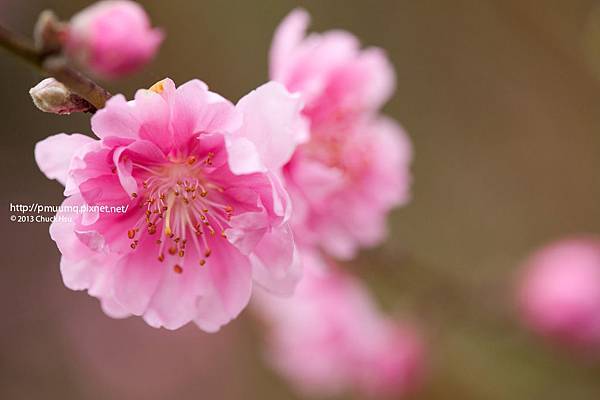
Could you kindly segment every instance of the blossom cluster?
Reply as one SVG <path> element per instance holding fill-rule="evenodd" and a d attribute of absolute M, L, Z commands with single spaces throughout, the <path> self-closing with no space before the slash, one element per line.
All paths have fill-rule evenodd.
<path fill-rule="evenodd" d="M 353 259 L 361 250 L 378 245 L 386 238 L 388 213 L 410 201 L 412 148 L 410 139 L 398 122 L 382 113 L 382 108 L 395 92 L 395 72 L 383 49 L 363 46 L 355 36 L 343 29 L 307 34 L 310 18 L 307 12 L 298 8 L 285 17 L 275 31 L 269 54 L 269 80 L 234 103 L 195 78 L 178 86 L 169 77 L 136 92 L 132 100 L 120 94 L 98 103 L 84 99 L 80 90 L 52 77 L 43 80 L 29 91 L 38 109 L 55 114 L 91 112 L 91 135 L 58 133 L 37 143 L 34 156 L 42 173 L 64 185 L 65 198 L 49 228 L 61 254 L 60 269 L 65 286 L 97 297 L 105 313 L 116 318 L 138 316 L 151 326 L 174 330 L 192 322 L 205 332 L 215 332 L 236 318 L 248 305 L 265 327 L 266 361 L 303 394 L 335 396 L 352 391 L 368 397 L 401 395 L 415 388 L 424 374 L 425 344 L 417 329 L 409 322 L 381 312 L 367 286 L 339 263 Z M 559 241 L 536 252 L 523 265 L 516 292 L 517 308 L 525 324 L 535 333 L 588 355 L 600 355 L 600 238 L 583 234 Z M 71 67 L 107 80 L 137 72 L 155 56 L 164 37 L 139 4 L 128 0 L 101 1 L 75 14 L 67 23 L 43 13 L 36 28 L 36 47 L 44 57 L 57 57 Z"/>
<path fill-rule="evenodd" d="M 270 77 L 291 91 L 300 94 L 304 104 L 302 112 L 309 128 L 309 138 L 297 148 L 291 159 L 283 168 L 283 175 L 294 209 L 291 225 L 303 256 L 304 274 L 293 297 L 284 301 L 260 297 L 256 307 L 271 329 L 269 344 L 272 363 L 300 389 L 312 393 L 340 394 L 350 388 L 369 395 L 400 394 L 412 388 L 419 379 L 422 365 L 423 345 L 418 336 L 403 324 L 381 314 L 365 287 L 335 263 L 333 259 L 351 260 L 359 249 L 379 244 L 386 237 L 386 219 L 390 210 L 407 202 L 409 197 L 412 150 L 410 140 L 398 123 L 380 114 L 380 109 L 393 93 L 395 84 L 393 68 L 383 50 L 376 48 L 361 49 L 359 41 L 350 33 L 338 30 L 306 35 L 310 16 L 303 10 L 295 10 L 287 16 L 276 30 L 270 52 Z"/>
<path fill-rule="evenodd" d="M 317 394 L 336 394 L 354 390 L 370 395 L 406 393 L 419 379 L 423 363 L 424 345 L 411 325 L 381 313 L 365 286 L 334 261 L 352 259 L 360 249 L 377 245 L 385 239 L 389 211 L 409 201 L 412 148 L 409 138 L 397 122 L 381 114 L 381 108 L 395 91 L 394 69 L 382 48 L 362 48 L 356 37 L 343 30 L 306 34 L 310 16 L 303 10 L 295 10 L 277 27 L 270 52 L 269 81 L 233 103 L 195 79 L 178 86 L 168 78 L 140 91 L 129 101 L 122 95 L 113 96 L 91 118 L 92 137 L 82 134 L 56 134 L 36 144 L 35 158 L 44 175 L 63 184 L 66 198 L 57 216 L 64 217 L 50 226 L 50 234 L 61 252 L 60 270 L 67 288 L 86 291 L 99 299 L 104 312 L 112 317 L 141 316 L 150 326 L 176 329 L 192 322 L 205 331 L 213 333 L 238 316 L 255 294 L 254 311 L 265 323 L 269 358 L 272 365 L 301 390 Z M 162 31 L 151 28 L 148 16 L 136 2 L 112 0 L 91 5 L 58 28 L 59 49 L 72 62 L 97 75 L 110 79 L 136 70 L 151 59 L 163 38 Z M 43 110 L 58 113 L 90 111 L 73 103 L 72 93 L 55 81 L 45 81 L 32 90 L 32 95 Z M 124 206 L 126 213 L 72 213 L 71 209 Z"/>

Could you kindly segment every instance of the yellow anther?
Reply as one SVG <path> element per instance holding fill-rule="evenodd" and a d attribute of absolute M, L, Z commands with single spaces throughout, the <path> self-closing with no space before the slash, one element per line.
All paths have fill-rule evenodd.
<path fill-rule="evenodd" d="M 162 80 L 157 82 L 149 88 L 149 90 L 154 92 L 160 94 L 164 91 L 164 81 L 166 80 Z"/>

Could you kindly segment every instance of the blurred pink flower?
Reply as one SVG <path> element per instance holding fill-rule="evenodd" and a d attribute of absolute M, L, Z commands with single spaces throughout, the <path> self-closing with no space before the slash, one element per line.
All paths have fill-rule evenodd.
<path fill-rule="evenodd" d="M 141 6 L 133 1 L 123 0 L 101 1 L 86 8 L 73 16 L 67 29 L 64 46 L 66 54 L 83 67 L 102 77 L 109 78 L 116 78 L 133 72 L 139 69 L 153 58 L 163 38 L 162 30 L 151 28 L 149 17 Z"/>
<path fill-rule="evenodd" d="M 71 222 L 57 221 L 50 226 L 50 233 L 62 253 L 61 270 L 66 287 L 76 290 L 87 289 L 89 294 L 100 298 L 104 309 L 110 316 L 141 315 L 149 325 L 176 329 L 192 320 L 205 331 L 215 331 L 238 315 L 248 302 L 254 281 L 277 293 L 290 293 L 301 275 L 292 233 L 287 223 L 290 213 L 290 203 L 277 175 L 272 172 L 288 160 L 296 144 L 300 119 L 300 100 L 275 82 L 267 83 L 243 98 L 236 106 L 209 90 L 204 83 L 194 80 L 177 87 L 167 78 L 147 90 L 139 90 L 131 102 L 120 95 L 114 96 L 92 119 L 92 129 L 100 140 L 77 134 L 52 136 L 37 144 L 35 154 L 40 169 L 50 178 L 66 185 L 64 206 L 75 206 L 77 211 L 87 206 L 128 207 L 124 213 L 93 210 L 82 214 L 69 209 L 58 213 L 58 217 L 71 218 Z M 265 144 L 266 138 L 273 136 L 279 139 Z"/>
<path fill-rule="evenodd" d="M 578 348 L 600 348 L 600 238 L 582 236 L 562 240 L 551 244 L 534 253 L 525 264 L 523 274 L 519 283 L 519 305 L 526 323 L 538 333 Z"/>
<path fill-rule="evenodd" d="M 344 259 L 352 258 L 360 247 L 371 247 L 381 242 L 387 234 L 387 214 L 392 208 L 409 201 L 409 187 L 411 179 L 409 169 L 412 156 L 411 143 L 400 126 L 391 119 L 381 117 L 376 120 L 368 120 L 347 131 L 346 136 L 337 140 L 321 140 L 317 137 L 299 147 L 291 161 L 284 168 L 284 177 L 294 205 L 292 225 L 298 240 L 306 245 L 316 245 L 332 256 Z"/>
<path fill-rule="evenodd" d="M 337 395 L 354 390 L 368 396 L 399 395 L 415 388 L 421 378 L 423 363 L 423 343 L 411 328 L 385 317 L 377 309 L 365 288 L 356 280 L 333 265 L 326 265 L 314 252 L 302 251 L 305 273 L 293 297 L 288 299 L 268 298 L 257 292 L 255 307 L 268 326 L 269 359 L 276 369 L 301 391 L 314 395 Z"/>
<path fill-rule="evenodd" d="M 327 131 L 334 125 L 347 125 L 362 117 L 364 113 L 376 112 L 390 97 L 394 91 L 395 81 L 394 71 L 384 51 L 377 48 L 369 48 L 361 50 L 359 40 L 349 32 L 338 30 L 329 31 L 322 34 L 313 33 L 305 37 L 310 18 L 307 12 L 301 9 L 296 9 L 287 16 L 276 30 L 270 52 L 270 79 L 281 82 L 292 92 L 300 92 L 306 104 L 304 114 L 310 119 L 312 131 Z"/>
<path fill-rule="evenodd" d="M 393 207 L 406 203 L 409 199 L 410 176 L 409 167 L 413 155 L 409 138 L 395 121 L 378 115 L 378 109 L 390 96 L 394 88 L 394 72 L 383 51 L 379 49 L 361 50 L 357 39 L 348 32 L 334 31 L 304 37 L 309 18 L 304 10 L 295 10 L 285 18 L 275 33 L 270 56 L 271 78 L 282 83 L 292 92 L 299 92 L 305 101 L 303 112 L 310 126 L 310 139 L 299 147 L 291 162 L 284 167 L 284 176 L 294 204 L 293 228 L 299 240 L 306 246 L 318 245 L 330 255 L 346 259 L 353 257 L 360 247 L 377 245 L 385 236 L 387 214 Z"/>

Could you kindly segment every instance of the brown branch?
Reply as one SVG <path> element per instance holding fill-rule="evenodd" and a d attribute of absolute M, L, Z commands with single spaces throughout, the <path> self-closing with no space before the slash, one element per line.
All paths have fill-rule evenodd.
<path fill-rule="evenodd" d="M 93 81 L 67 65 L 65 59 L 61 56 L 49 56 L 42 63 L 42 69 L 57 80 L 62 83 L 74 93 L 86 100 L 97 109 L 103 108 L 107 100 L 111 97 L 110 93 L 98 85 Z"/>
<path fill-rule="evenodd" d="M 0 46 L 27 62 L 39 67 L 41 64 L 42 57 L 38 53 L 29 41 L 12 32 L 1 26 L 0 27 Z"/>
<path fill-rule="evenodd" d="M 90 79 L 68 65 L 65 59 L 61 55 L 52 53 L 48 54 L 36 49 L 34 45 L 29 40 L 18 35 L 0 26 L 0 47 L 17 56 L 41 70 L 43 74 L 53 77 L 64 85 L 74 93 L 87 101 L 97 109 L 103 108 L 107 100 L 111 97 L 110 93 Z"/>

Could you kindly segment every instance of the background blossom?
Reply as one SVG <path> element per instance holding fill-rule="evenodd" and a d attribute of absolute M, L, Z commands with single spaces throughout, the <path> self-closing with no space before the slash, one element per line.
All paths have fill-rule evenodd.
<path fill-rule="evenodd" d="M 550 244 L 534 253 L 526 262 L 519 286 L 519 305 L 525 321 L 536 332 L 569 345 L 590 350 L 600 351 L 600 242 L 599 238 L 580 236 L 561 240 Z"/>
<path fill-rule="evenodd" d="M 91 5 L 73 16 L 66 30 L 64 45 L 66 54 L 80 65 L 96 74 L 106 78 L 114 78 L 130 74 L 139 69 L 152 59 L 163 39 L 162 30 L 151 27 L 149 18 L 144 10 L 138 3 L 127 0 L 104 0 Z"/>
<path fill-rule="evenodd" d="M 293 228 L 301 242 L 308 246 L 317 245 L 331 255 L 343 259 L 353 258 L 360 247 L 369 247 L 379 244 L 386 235 L 386 217 L 391 208 L 407 203 L 409 197 L 410 175 L 409 170 L 412 154 L 411 141 L 397 122 L 378 114 L 380 108 L 394 90 L 394 71 L 382 50 L 373 48 L 361 50 L 358 40 L 348 32 L 338 30 L 304 36 L 310 18 L 305 11 L 299 9 L 290 13 L 275 31 L 270 54 L 270 78 L 282 83 L 291 91 L 300 94 L 305 103 L 302 111 L 310 127 L 310 139 L 298 148 L 292 160 L 284 169 L 285 180 L 291 194 L 295 210 Z"/>
<path fill-rule="evenodd" d="M 342 30 L 334 30 L 323 33 L 312 33 L 306 37 L 306 31 L 310 18 L 307 12 L 301 9 L 295 9 L 283 20 L 275 32 L 270 52 L 270 75 L 271 79 L 281 82 L 292 92 L 300 92 L 305 102 L 304 113 L 310 121 L 312 131 L 326 131 L 337 126 L 350 126 L 365 114 L 376 112 L 391 96 L 394 90 L 395 78 L 393 68 L 383 50 L 376 48 L 361 49 L 358 39 L 350 33 Z"/>
<path fill-rule="evenodd" d="M 270 363 L 300 391 L 315 395 L 337 395 L 354 390 L 370 396 L 398 395 L 414 389 L 421 379 L 423 363 L 423 344 L 420 338 L 409 324 L 402 324 L 386 317 L 377 309 L 364 286 L 335 265 L 326 263 L 315 253 L 304 249 L 302 253 L 304 258 L 305 274 L 293 297 L 286 299 L 275 299 L 258 295 L 256 307 L 268 327 L 267 345 Z"/>

